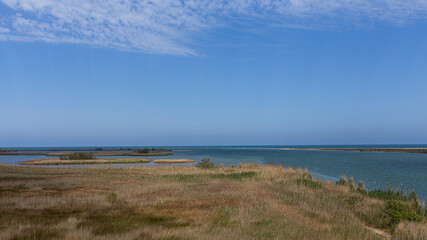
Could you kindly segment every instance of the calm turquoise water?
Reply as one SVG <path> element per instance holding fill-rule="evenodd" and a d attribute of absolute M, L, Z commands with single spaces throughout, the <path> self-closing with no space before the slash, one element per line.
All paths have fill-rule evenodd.
<path fill-rule="evenodd" d="M 274 148 L 321 147 L 326 146 L 247 146 L 217 147 L 163 147 L 168 149 L 183 150 L 189 151 L 175 151 L 173 156 L 159 157 L 149 157 L 153 159 L 166 158 L 185 158 L 199 160 L 207 156 L 216 163 L 221 164 L 228 165 L 248 162 L 253 163 L 278 163 L 288 166 L 307 168 L 313 174 L 317 177 L 325 180 L 329 180 L 337 181 L 341 174 L 354 177 L 355 181 L 363 180 L 368 188 L 374 188 L 397 187 L 405 191 L 414 190 L 422 200 L 427 198 L 427 154 L 395 153 L 355 152 L 323 151 L 279 150 Z M 45 157 L 38 155 L 33 156 L 0 156 L 0 163 L 15 164 L 16 162 Z M 327 146 L 330 147 L 427 147 L 427 145 L 388 145 L 350 146 Z M 120 164 L 118 167 L 125 166 Z"/>

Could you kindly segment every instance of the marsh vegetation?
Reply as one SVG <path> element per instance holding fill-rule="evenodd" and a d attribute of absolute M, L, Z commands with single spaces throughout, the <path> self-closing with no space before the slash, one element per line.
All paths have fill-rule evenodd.
<path fill-rule="evenodd" d="M 53 168 L 0 166 L 0 239 L 384 239 L 390 237 L 396 239 L 427 239 L 426 209 L 413 197 L 388 199 L 381 194 L 369 194 L 367 190 L 360 191 L 345 184 L 315 181 L 307 171 L 274 165 L 254 165 L 242 164 L 233 168 L 229 167 L 200 168 L 195 166 L 185 167 L 137 167 L 119 168 L 107 167 L 85 168 Z"/>

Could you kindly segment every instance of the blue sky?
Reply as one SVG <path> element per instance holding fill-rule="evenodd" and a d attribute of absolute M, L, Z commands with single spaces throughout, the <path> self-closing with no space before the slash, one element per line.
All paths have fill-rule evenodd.
<path fill-rule="evenodd" d="M 427 2 L 418 0 L 397 3 L 393 1 L 317 1 L 311 0 L 279 1 L 145 1 L 102 1 L 0 0 L 0 146 L 163 145 L 321 144 L 360 144 L 427 143 Z"/>

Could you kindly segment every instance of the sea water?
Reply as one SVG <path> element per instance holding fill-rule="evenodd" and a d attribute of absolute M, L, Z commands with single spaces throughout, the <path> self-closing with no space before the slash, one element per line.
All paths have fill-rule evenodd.
<path fill-rule="evenodd" d="M 217 164 L 223 164 L 227 166 L 240 163 L 256 163 L 263 164 L 272 163 L 295 167 L 306 168 L 318 179 L 337 181 L 343 173 L 348 177 L 353 177 L 356 183 L 362 179 L 368 189 L 381 188 L 396 188 L 406 192 L 415 191 L 422 200 L 427 198 L 427 154 L 415 153 L 393 153 L 371 152 L 325 151 L 299 150 L 283 150 L 279 148 L 309 148 L 328 147 L 333 148 L 370 147 L 374 148 L 387 147 L 427 147 L 427 145 L 365 145 L 347 146 L 223 146 L 174 147 L 168 146 L 156 148 L 174 149 L 174 155 L 166 156 L 147 157 L 153 159 L 160 159 L 164 158 L 179 159 L 181 158 L 199 160 L 203 158 L 208 157 Z M 15 164 L 18 162 L 38 158 L 43 158 L 43 155 L 26 155 L 14 156 L 2 155 L 0 158 L 0 163 Z M 52 149 L 53 147 L 48 148 L 37 148 L 37 150 Z M 130 166 L 126 164 L 121 164 L 117 167 Z M 76 167 L 86 167 L 89 165 L 73 166 Z M 137 165 L 148 165 L 146 164 L 131 164 L 132 166 Z M 133 145 L 128 148 L 138 148 Z M 74 148 L 74 149 L 82 149 L 82 147 Z M 93 149 L 95 147 L 85 147 Z M 109 147 L 114 149 L 117 147 Z M 73 148 L 66 148 L 72 150 Z"/>

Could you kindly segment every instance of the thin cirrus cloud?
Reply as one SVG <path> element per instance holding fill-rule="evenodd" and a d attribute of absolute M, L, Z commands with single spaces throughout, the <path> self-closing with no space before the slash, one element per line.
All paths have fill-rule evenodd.
<path fill-rule="evenodd" d="M 0 40 L 15 41 L 41 41 L 55 43 L 61 43 L 82 44 L 97 47 L 105 47 L 124 50 L 158 54 L 185 55 L 198 55 L 194 47 L 196 41 L 194 36 L 201 32 L 217 28 L 222 28 L 236 24 L 241 28 L 250 28 L 250 24 L 239 24 L 243 22 L 258 21 L 263 25 L 273 25 L 287 27 L 314 28 L 323 28 L 329 24 L 345 23 L 355 25 L 368 21 L 384 21 L 392 23 L 403 23 L 420 19 L 427 18 L 427 0 L 421 0 L 294 0 L 190 0 L 186 1 L 170 0 L 48 0 L 0 0 Z"/>

